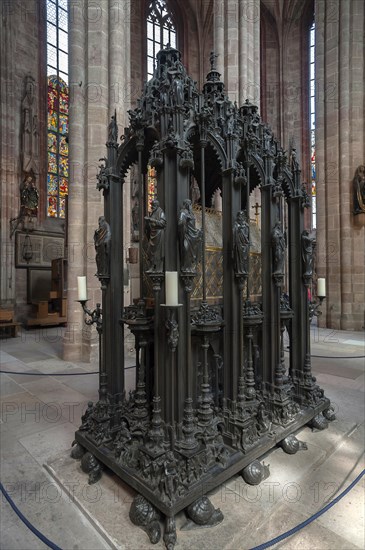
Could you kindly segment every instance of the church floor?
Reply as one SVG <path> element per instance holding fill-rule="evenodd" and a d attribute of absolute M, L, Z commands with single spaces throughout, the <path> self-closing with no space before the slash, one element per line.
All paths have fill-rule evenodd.
<path fill-rule="evenodd" d="M 94 372 L 98 365 L 66 362 L 60 359 L 63 328 L 46 328 L 21 332 L 18 338 L 0 339 L 1 371 L 26 372 L 30 375 L 1 374 L 1 481 L 15 503 L 28 520 L 48 538 L 62 549 L 98 549 L 119 548 L 127 550 L 138 550 L 152 548 L 144 532 L 130 523 L 128 513 L 133 492 L 106 474 L 95 486 L 88 486 L 86 474 L 80 474 L 78 461 L 69 462 L 67 458 L 74 434 L 89 400 L 97 400 L 98 375 L 72 376 L 74 372 Z M 270 467 L 271 476 L 258 487 L 247 486 L 238 475 L 209 495 L 215 507 L 220 507 L 225 517 L 222 523 L 214 528 L 180 532 L 179 528 L 184 522 L 183 513 L 177 518 L 178 534 L 176 549 L 246 550 L 277 536 L 305 520 L 345 489 L 364 468 L 364 391 L 365 387 L 364 358 L 354 358 L 365 355 L 364 333 L 333 331 L 314 327 L 312 331 L 312 354 L 346 359 L 312 357 L 313 372 L 335 407 L 337 418 L 324 432 L 313 432 L 307 427 L 299 432 L 298 438 L 308 443 L 308 450 L 289 456 L 277 447 L 263 459 Z M 278 544 L 276 548 L 292 549 L 345 550 L 365 547 L 364 518 L 364 477 L 339 503 L 325 514 L 293 536 Z M 47 548 L 18 518 L 3 497 L 1 504 L 1 532 L 0 549 L 5 550 L 19 550 Z M 133 385 L 134 368 L 126 370 L 126 389 Z M 56 476 L 61 485 L 49 474 L 52 469 L 59 469 Z M 129 340 L 126 350 L 134 347 Z M 37 372 L 51 374 L 37 377 Z M 155 548 L 165 547 L 161 541 Z M 63 372 L 71 376 L 57 376 Z"/>

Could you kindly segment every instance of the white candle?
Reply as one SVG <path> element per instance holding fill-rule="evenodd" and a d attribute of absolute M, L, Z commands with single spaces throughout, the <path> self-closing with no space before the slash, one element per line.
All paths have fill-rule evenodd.
<path fill-rule="evenodd" d="M 325 297 L 326 295 L 326 289 L 325 282 L 325 278 L 318 278 L 317 285 L 317 293 L 318 297 Z"/>
<path fill-rule="evenodd" d="M 77 276 L 78 284 L 78 300 L 81 301 L 86 301 L 87 299 L 87 285 L 86 276 L 79 276 L 78 278 Z"/>
<path fill-rule="evenodd" d="M 174 306 L 178 305 L 178 273 L 176 272 L 166 271 L 165 275 L 166 289 L 166 306 Z"/>

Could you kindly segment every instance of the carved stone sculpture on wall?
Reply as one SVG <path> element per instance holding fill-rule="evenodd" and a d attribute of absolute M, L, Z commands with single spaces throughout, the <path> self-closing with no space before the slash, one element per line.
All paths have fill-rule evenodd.
<path fill-rule="evenodd" d="M 248 275 L 249 242 L 249 226 L 246 219 L 246 215 L 244 211 L 239 211 L 237 214 L 236 220 L 233 227 L 233 254 L 235 274 L 238 275 Z"/>
<path fill-rule="evenodd" d="M 164 212 L 159 205 L 159 200 L 155 199 L 151 203 L 152 209 L 150 216 L 145 217 L 146 227 L 146 232 L 148 239 L 147 255 L 149 263 L 148 271 L 161 273 L 163 272 L 164 252 L 164 232 L 166 225 L 166 220 Z"/>
<path fill-rule="evenodd" d="M 110 256 L 111 234 L 110 227 L 106 220 L 104 216 L 99 216 L 99 225 L 98 229 L 94 232 L 94 242 L 96 253 L 96 257 L 97 271 L 96 275 L 101 281 L 109 278 L 110 272 Z"/>
<path fill-rule="evenodd" d="M 282 277 L 284 273 L 284 266 L 285 254 L 286 242 L 284 234 L 281 228 L 280 221 L 277 221 L 274 226 L 272 232 L 271 236 L 272 240 L 273 258 L 273 275 L 276 277 Z"/>
<path fill-rule="evenodd" d="M 39 193 L 36 187 L 35 182 L 35 178 L 33 172 L 29 173 L 23 181 L 20 186 L 20 201 L 21 205 L 20 214 L 23 218 L 25 216 L 36 217 L 38 213 Z"/>
<path fill-rule="evenodd" d="M 34 174 L 38 174 L 38 159 L 39 141 L 38 122 L 37 105 L 34 92 L 35 90 L 35 79 L 29 75 L 25 77 L 25 94 L 22 103 L 22 168 L 25 173 L 30 173 L 32 170 Z"/>
<path fill-rule="evenodd" d="M 19 187 L 20 203 L 19 215 L 17 217 L 10 220 L 10 234 L 11 238 L 18 226 L 21 224 L 23 230 L 30 230 L 34 229 L 33 224 L 33 218 L 36 218 L 38 214 L 39 198 L 39 193 L 35 183 L 35 177 L 32 170 L 30 173 L 26 174 Z"/>
<path fill-rule="evenodd" d="M 355 175 L 353 181 L 353 186 L 354 208 L 354 214 L 365 213 L 365 165 L 359 165 L 355 172 Z"/>
<path fill-rule="evenodd" d="M 180 250 L 181 271 L 184 272 L 194 273 L 201 256 L 202 230 L 195 228 L 196 221 L 195 216 L 192 210 L 192 204 L 190 199 L 185 199 L 179 214 L 178 222 L 178 226 Z"/>

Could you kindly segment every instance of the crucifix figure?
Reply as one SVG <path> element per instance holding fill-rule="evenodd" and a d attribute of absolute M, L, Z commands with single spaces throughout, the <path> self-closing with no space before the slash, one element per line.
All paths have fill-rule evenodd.
<path fill-rule="evenodd" d="M 261 208 L 261 205 L 257 202 L 256 201 L 255 205 L 251 206 L 251 208 L 255 208 L 255 221 L 256 225 L 259 225 L 259 208 Z"/>

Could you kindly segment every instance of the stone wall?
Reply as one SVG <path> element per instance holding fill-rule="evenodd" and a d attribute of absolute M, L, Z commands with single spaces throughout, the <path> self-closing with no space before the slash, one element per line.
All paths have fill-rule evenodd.
<path fill-rule="evenodd" d="M 225 84 L 227 93 L 232 101 L 236 101 L 240 106 L 247 98 L 253 103 L 259 104 L 260 92 L 260 0 L 246 1 L 240 2 L 236 0 L 214 0 L 214 50 L 217 55 L 217 67 Z"/>
<path fill-rule="evenodd" d="M 22 103 L 25 93 L 25 80 L 28 75 L 34 79 L 34 111 L 37 115 L 39 127 L 38 144 L 39 154 L 35 171 L 36 185 L 40 194 L 38 216 L 33 219 L 32 229 L 64 234 L 64 221 L 47 219 L 45 190 L 46 174 L 46 134 L 43 130 L 46 126 L 46 92 L 45 3 L 38 0 L 16 0 L 2 3 L 0 50 L 1 65 L 0 80 L 1 84 L 0 125 L 0 161 L 1 227 L 0 306 L 5 307 L 15 307 L 17 320 L 25 320 L 32 310 L 27 303 L 27 270 L 23 268 L 15 268 L 15 234 L 11 236 L 10 220 L 18 217 L 20 209 L 20 185 L 24 178 L 22 163 L 22 136 L 23 120 Z M 22 223 L 16 229 L 22 229 Z"/>
<path fill-rule="evenodd" d="M 298 3 L 292 0 L 281 3 L 276 3 L 264 0 L 261 7 L 261 27 L 262 31 L 261 46 L 261 108 L 263 120 L 268 123 L 279 140 L 283 148 L 290 152 L 291 148 L 295 146 L 300 164 L 302 181 L 309 182 L 310 178 L 309 110 L 309 30 L 313 21 L 314 11 L 313 1 L 309 0 Z M 310 226 L 310 217 L 308 213 L 305 225 Z"/>
<path fill-rule="evenodd" d="M 364 326 L 365 288 L 364 274 L 365 256 L 365 214 L 353 215 L 353 191 L 352 181 L 356 168 L 365 162 L 364 107 L 364 53 L 365 29 L 364 4 L 362 0 L 328 3 L 323 0 L 316 0 L 316 47 L 318 100 L 317 104 L 316 139 L 318 177 L 317 190 L 317 254 L 318 276 L 327 278 L 327 298 L 325 302 L 324 314 L 320 320 L 321 325 L 337 329 L 352 329 L 361 330 Z"/>

